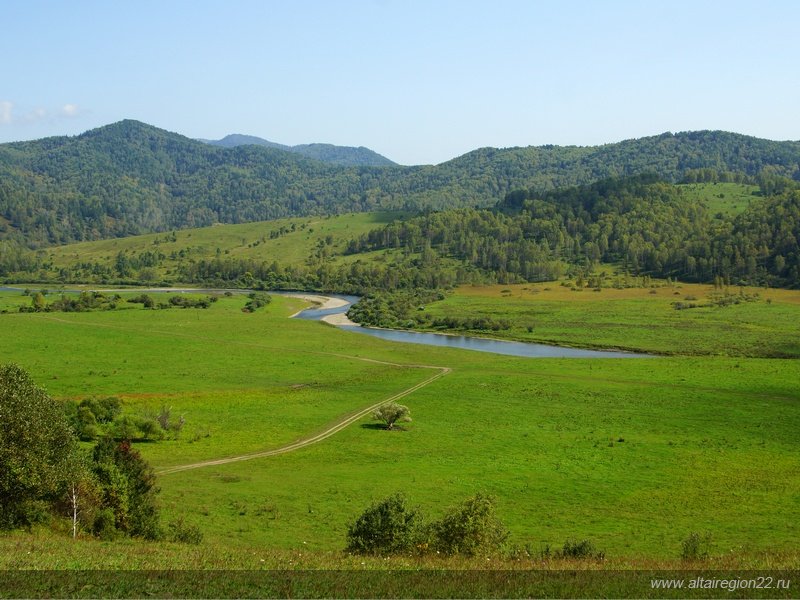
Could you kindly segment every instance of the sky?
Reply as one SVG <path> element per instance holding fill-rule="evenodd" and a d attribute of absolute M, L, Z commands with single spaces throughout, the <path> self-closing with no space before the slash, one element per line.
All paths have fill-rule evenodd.
<path fill-rule="evenodd" d="M 199 0 L 3 0 L 0 4 L 0 143 L 78 133 L 124 119 L 135 119 L 194 138 L 217 139 L 231 133 L 249 134 L 288 145 L 317 142 L 370 148 L 401 164 L 438 164 L 477 148 L 540 145 L 595 145 L 668 132 L 720 129 L 776 140 L 800 140 L 800 45 L 797 40 L 800 6 L 797 0 L 638 0 L 483 0 L 222 0 L 214 2 Z"/>

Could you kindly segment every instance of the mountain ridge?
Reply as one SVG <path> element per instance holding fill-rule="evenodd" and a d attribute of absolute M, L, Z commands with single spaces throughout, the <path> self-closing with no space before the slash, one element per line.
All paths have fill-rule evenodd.
<path fill-rule="evenodd" d="M 366 212 L 379 209 L 432 210 L 469 206 L 491 206 L 510 191 L 520 189 L 551 190 L 607 178 L 649 173 L 677 182 L 693 170 L 734 171 L 753 177 L 762 173 L 800 180 L 800 142 L 776 142 L 733 133 L 708 131 L 658 135 L 599 146 L 572 147 L 552 146 L 478 149 L 438 165 L 370 167 L 343 167 L 275 148 L 251 145 L 221 148 L 133 120 L 125 120 L 73 136 L 0 144 L 0 237 L 33 248 L 78 241 L 204 226 L 216 223 L 239 223 L 297 216 Z"/>

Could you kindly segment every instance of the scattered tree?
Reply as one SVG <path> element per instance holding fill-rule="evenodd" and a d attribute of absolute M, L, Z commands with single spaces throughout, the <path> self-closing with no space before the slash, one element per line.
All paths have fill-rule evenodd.
<path fill-rule="evenodd" d="M 410 411 L 408 407 L 394 402 L 390 402 L 379 407 L 373 414 L 373 418 L 382 422 L 386 425 L 386 429 L 390 430 L 394 429 L 395 424 L 401 422 L 411 422 Z"/>

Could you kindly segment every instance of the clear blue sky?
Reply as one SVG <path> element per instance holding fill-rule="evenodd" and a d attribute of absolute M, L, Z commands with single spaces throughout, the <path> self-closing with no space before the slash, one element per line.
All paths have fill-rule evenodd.
<path fill-rule="evenodd" d="M 777 140 L 800 139 L 800 1 L 670 0 L 608 1 L 464 0 L 223 0 L 128 0 L 77 1 L 5 0 L 0 5 L 0 142 L 77 133 L 129 117 L 192 137 L 218 138 L 230 133 L 246 133 L 286 144 L 317 142 L 367 146 L 402 164 L 439 163 L 476 148 L 555 144 L 592 145 L 672 131 L 723 129 Z"/>

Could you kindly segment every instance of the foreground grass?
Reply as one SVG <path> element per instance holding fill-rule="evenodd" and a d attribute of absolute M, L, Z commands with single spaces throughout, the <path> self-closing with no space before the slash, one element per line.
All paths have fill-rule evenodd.
<path fill-rule="evenodd" d="M 166 404 L 188 420 L 180 439 L 136 445 L 156 468 L 268 449 L 325 427 L 331 421 L 424 380 L 430 373 L 412 365 L 448 366 L 454 371 L 405 399 L 415 420 L 403 431 L 389 432 L 374 428 L 367 419 L 314 446 L 285 455 L 171 474 L 159 478 L 165 520 L 181 517 L 202 528 L 208 547 L 244 552 L 256 548 L 325 554 L 344 548 L 346 528 L 372 501 L 401 490 L 431 518 L 479 491 L 496 496 L 499 515 L 511 531 L 510 544 L 538 550 L 559 547 L 568 539 L 589 539 L 610 558 L 670 560 L 680 555 L 682 541 L 693 531 L 711 533 L 714 555 L 794 552 L 800 532 L 800 459 L 795 436 L 800 427 L 800 361 L 713 357 L 684 357 L 649 359 L 526 359 L 388 342 L 315 323 L 285 319 L 302 305 L 298 300 L 276 297 L 271 305 L 254 314 L 241 313 L 244 297 L 223 298 L 207 310 L 120 310 L 106 313 L 0 315 L 6 342 L 0 348 L 0 361 L 20 363 L 57 398 L 115 395 L 124 399 L 126 411 L 134 414 Z"/>
<path fill-rule="evenodd" d="M 16 534 L 0 536 L 0 597 L 211 597 L 404 598 L 646 597 L 768 597 L 796 597 L 798 553 L 749 555 L 730 554 L 701 561 L 651 560 L 543 560 L 536 558 L 392 557 L 388 558 L 353 556 L 338 552 L 279 551 L 254 548 L 232 551 L 214 546 L 189 546 L 128 540 L 113 542 L 58 538 L 51 533 Z M 789 589 L 701 590 L 653 590 L 653 579 L 682 580 L 686 586 L 695 578 L 734 581 L 788 581 Z"/>
<path fill-rule="evenodd" d="M 660 285 L 656 287 L 619 289 L 607 288 L 596 291 L 586 288 L 574 290 L 557 282 L 539 284 L 463 286 L 444 300 L 426 306 L 424 312 L 432 317 L 452 316 L 472 318 L 485 316 L 511 321 L 511 329 L 490 333 L 494 337 L 580 347 L 615 348 L 665 354 L 773 357 L 800 357 L 800 291 L 791 290 L 731 287 L 726 290 L 715 290 L 713 286 L 696 284 Z M 714 297 L 727 292 L 735 298 L 743 294 L 757 299 L 727 306 L 714 306 Z M 675 302 L 700 305 L 694 308 L 676 310 Z"/>
<path fill-rule="evenodd" d="M 406 432 L 391 433 L 362 427 L 349 428 L 327 442 L 272 461 L 259 461 L 172 475 L 162 480 L 164 506 L 169 515 L 189 515 L 215 543 L 321 550 L 343 548 L 345 528 L 372 501 L 400 490 L 432 517 L 480 490 L 497 497 L 499 515 L 512 531 L 511 543 L 538 548 L 559 547 L 566 539 L 591 539 L 610 556 L 677 557 L 683 540 L 692 531 L 711 532 L 716 552 L 795 549 L 800 511 L 795 491 L 800 485 L 795 433 L 800 425 L 794 383 L 800 373 L 795 363 L 763 364 L 718 361 L 694 369 L 683 360 L 641 361 L 623 366 L 617 361 L 542 361 L 530 366 L 519 359 L 495 362 L 480 369 L 459 369 L 416 394 L 410 403 L 416 423 Z M 755 374 L 771 370 L 774 379 Z"/>
<path fill-rule="evenodd" d="M 579 570 L 706 569 L 776 570 L 797 569 L 800 564 L 800 551 L 743 554 L 735 552 L 717 555 L 701 560 L 636 558 L 572 559 L 507 554 L 493 557 L 437 556 L 371 556 L 355 555 L 340 551 L 320 551 L 272 549 L 261 546 L 231 549 L 220 545 L 204 544 L 197 545 L 127 539 L 105 541 L 84 537 L 71 539 L 66 528 L 60 531 L 37 528 L 26 532 L 18 531 L 0 535 L 0 571 L 15 569 L 36 570 L 64 569 L 87 570 L 151 570 L 174 569 L 258 570 L 283 569 L 409 570 L 422 569 L 489 570 L 498 569 L 521 570 L 531 569 L 552 570 L 575 569 Z"/>

